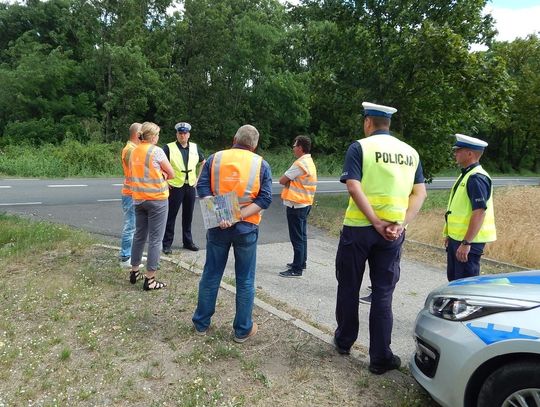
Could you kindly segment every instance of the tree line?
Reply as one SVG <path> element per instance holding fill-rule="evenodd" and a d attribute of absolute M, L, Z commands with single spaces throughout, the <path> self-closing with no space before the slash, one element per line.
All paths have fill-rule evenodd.
<path fill-rule="evenodd" d="M 485 159 L 493 169 L 501 171 L 538 171 L 540 164 L 540 42 L 537 34 L 510 42 L 496 42 L 492 16 L 481 13 L 487 0 L 306 0 L 297 5 L 283 4 L 277 0 L 186 0 L 180 3 L 169 0 L 28 0 L 21 4 L 0 4 L 0 145 L 28 143 L 35 146 L 69 140 L 110 142 L 125 139 L 130 122 L 152 120 L 172 135 L 175 122 L 187 121 L 193 124 L 193 137 L 207 149 L 222 148 L 230 144 L 233 133 L 241 124 L 252 123 L 260 130 L 262 147 L 269 150 L 289 145 L 295 134 L 310 134 L 317 154 L 342 154 L 349 143 L 362 135 L 362 100 L 396 106 L 392 127 L 395 134 L 419 150 L 428 177 L 451 164 L 450 135 L 463 132 L 489 141 Z M 488 51 L 471 52 L 471 44 L 484 44 Z"/>

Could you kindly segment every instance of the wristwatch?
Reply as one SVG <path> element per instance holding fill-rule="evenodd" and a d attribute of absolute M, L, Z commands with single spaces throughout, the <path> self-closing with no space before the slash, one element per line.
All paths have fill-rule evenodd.
<path fill-rule="evenodd" d="M 464 240 L 461 241 L 461 245 L 467 245 L 465 246 L 470 245 L 471 245 L 471 242 L 468 241 L 464 239 Z"/>

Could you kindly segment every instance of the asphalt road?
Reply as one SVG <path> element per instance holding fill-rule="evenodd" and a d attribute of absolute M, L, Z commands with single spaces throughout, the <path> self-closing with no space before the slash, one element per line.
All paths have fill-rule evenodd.
<path fill-rule="evenodd" d="M 8 212 L 69 225 L 109 237 L 111 244 L 119 240 L 122 224 L 122 214 L 120 202 L 121 178 L 87 178 L 65 179 L 30 179 L 2 178 L 0 182 L 0 211 Z M 259 235 L 261 244 L 287 242 L 288 236 L 286 220 L 279 196 L 282 187 L 275 181 L 273 185 L 274 202 L 266 212 L 261 227 L 264 232 Z M 205 234 L 199 205 L 196 204 L 192 229 L 195 242 L 203 248 L 205 247 Z M 334 178 L 321 178 L 318 183 L 317 194 L 328 193 L 345 192 L 345 186 Z M 539 185 L 540 178 L 527 177 L 494 178 L 494 186 L 511 185 Z M 436 178 L 432 184 L 428 184 L 428 189 L 442 189 L 451 187 L 455 178 Z M 177 236 L 181 231 L 181 222 L 177 222 Z M 177 240 L 173 247 L 178 247 Z"/>

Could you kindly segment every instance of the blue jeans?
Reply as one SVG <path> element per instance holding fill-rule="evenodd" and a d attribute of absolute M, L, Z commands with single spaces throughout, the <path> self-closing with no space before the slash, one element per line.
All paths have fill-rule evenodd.
<path fill-rule="evenodd" d="M 290 240 L 293 246 L 294 256 L 291 269 L 301 274 L 306 265 L 307 255 L 307 218 L 311 210 L 311 206 L 300 208 L 295 208 L 287 207 L 286 210 L 287 218 Z"/>
<path fill-rule="evenodd" d="M 258 235 L 258 228 L 243 234 L 234 234 L 225 229 L 214 228 L 207 231 L 206 261 L 199 286 L 197 307 L 192 318 L 193 323 L 198 331 L 205 331 L 209 327 L 212 317 L 215 312 L 215 307 L 220 284 L 228 258 L 229 250 L 232 244 L 234 250 L 235 264 L 236 294 L 236 312 L 233 327 L 236 337 L 243 337 L 249 334 L 253 325 L 252 314 L 255 292 L 256 255 Z"/>
<path fill-rule="evenodd" d="M 124 261 L 131 257 L 131 253 L 132 243 L 135 230 L 135 211 L 133 203 L 132 197 L 127 195 L 122 195 L 123 224 L 121 239 L 121 244 L 120 257 L 122 261 Z"/>

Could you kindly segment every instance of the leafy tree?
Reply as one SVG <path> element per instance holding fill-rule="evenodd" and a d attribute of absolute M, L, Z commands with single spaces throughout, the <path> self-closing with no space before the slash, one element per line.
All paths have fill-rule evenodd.
<path fill-rule="evenodd" d="M 490 142 L 489 151 L 493 154 L 492 161 L 501 171 L 518 171 L 522 169 L 528 169 L 534 172 L 538 172 L 540 165 L 540 134 L 538 130 L 540 126 L 540 38 L 535 35 L 531 35 L 524 39 L 517 39 L 512 42 L 500 42 L 495 44 L 488 54 L 488 58 L 493 61 L 503 61 L 509 81 L 508 102 L 504 108 L 497 111 L 496 120 L 483 128 L 484 135 Z"/>

